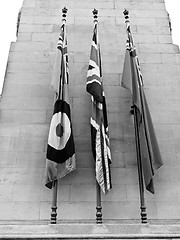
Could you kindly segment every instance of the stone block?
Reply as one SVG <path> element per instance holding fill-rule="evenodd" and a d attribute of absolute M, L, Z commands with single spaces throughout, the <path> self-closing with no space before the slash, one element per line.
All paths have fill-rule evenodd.
<path fill-rule="evenodd" d="M 14 156 L 16 156 L 16 160 L 15 163 L 17 168 L 28 168 L 26 169 L 33 168 L 44 168 L 45 166 L 46 153 L 44 152 L 19 152 Z"/>
<path fill-rule="evenodd" d="M 8 149 L 7 151 L 1 151 L 1 155 L 0 168 L 14 168 L 16 164 L 17 156 L 17 150 L 13 152 Z"/>
<path fill-rule="evenodd" d="M 137 31 L 137 33 L 142 34 L 157 34 L 157 32 L 160 34 L 169 34 L 170 32 L 169 28 L 166 24 L 166 26 L 162 26 L 157 24 L 158 25 L 148 25 L 140 26 L 140 25 L 136 27 Z"/>
<path fill-rule="evenodd" d="M 2 123 L 4 122 L 9 123 L 47 123 L 46 120 L 46 111 L 38 110 L 3 110 L 1 113 L 1 117 L 0 122 Z"/>
<path fill-rule="evenodd" d="M 90 122 L 88 123 L 74 123 L 73 121 L 73 133 L 74 137 L 87 138 L 87 137 L 90 138 L 91 131 L 90 126 Z"/>
<path fill-rule="evenodd" d="M 6 85 L 5 85 L 3 90 L 3 94 L 8 97 L 16 96 L 17 97 L 19 96 L 24 97 L 44 97 L 50 95 L 50 91 L 49 86 L 43 85 L 37 84 L 39 85 L 29 85 L 28 88 L 26 84 L 16 84 L 18 85 L 12 84 L 8 84 Z M 27 102 L 29 99 L 27 98 Z"/>
<path fill-rule="evenodd" d="M 103 205 L 103 217 L 106 221 L 106 219 L 136 219 L 140 218 L 139 207 L 139 202 L 134 202 L 136 201 L 127 202 L 128 201 L 124 202 L 114 202 L 113 204 L 110 202 L 104 202 Z M 118 217 L 119 215 L 119 218 Z"/>
<path fill-rule="evenodd" d="M 98 2 L 93 0 L 94 1 L 91 1 L 85 2 L 81 0 L 82 1 L 78 1 L 77 0 L 76 5 L 75 7 L 81 9 L 92 9 L 93 11 L 93 8 L 100 9 L 113 9 L 114 7 L 114 3 L 112 0 L 111 2 L 105 1 Z M 101 10 L 99 14 L 103 11 Z"/>
<path fill-rule="evenodd" d="M 168 14 L 167 17 L 160 18 L 156 18 L 157 25 L 158 24 L 161 26 L 169 26 Z M 169 34 L 170 32 L 170 27 L 169 29 Z"/>
<path fill-rule="evenodd" d="M 20 125 L 18 124 L 14 124 L 10 125 L 5 123 L 4 124 L 0 124 L 0 136 L 13 137 L 18 137 L 20 132 Z"/>
<path fill-rule="evenodd" d="M 108 115 L 108 119 L 110 124 L 118 124 L 116 125 L 117 127 L 119 123 L 122 127 L 122 125 L 125 121 L 127 125 L 128 124 L 131 125 L 132 123 L 132 114 L 131 116 L 130 112 L 125 112 L 124 110 L 123 115 L 119 112 L 109 112 Z"/>
<path fill-rule="evenodd" d="M 10 83 L 13 84 L 13 83 L 20 84 L 24 84 L 29 85 L 31 82 L 31 85 L 39 83 L 38 84 L 50 85 L 51 79 L 52 78 L 50 73 L 45 73 L 47 74 L 41 73 L 33 73 L 29 72 L 28 75 L 24 73 L 20 72 L 15 73 L 15 72 L 13 73 L 7 73 L 6 77 L 6 81 L 5 83 L 6 85 Z M 4 92 L 4 89 L 3 90 Z"/>
<path fill-rule="evenodd" d="M 135 142 L 133 137 L 128 137 L 125 139 L 112 139 L 111 137 L 111 150 L 117 152 L 134 152 L 135 150 Z"/>
<path fill-rule="evenodd" d="M 52 72 L 52 68 L 49 63 L 20 63 L 10 62 L 7 68 L 7 72 L 12 72 L 10 73 L 16 72 L 14 73 L 19 72 L 26 71 L 26 73 L 33 71 L 39 73 L 47 73 Z"/>
<path fill-rule="evenodd" d="M 6 202 L 1 202 L 0 210 L 1 212 L 1 220 L 6 220 L 10 221 L 15 220 L 19 220 L 19 219 L 27 221 L 28 220 L 37 220 L 39 219 L 39 215 L 40 203 L 38 202 L 8 202 L 4 201 Z M 8 212 L 7 210 L 8 208 Z"/>
<path fill-rule="evenodd" d="M 174 166 L 180 163 L 178 161 L 179 157 L 179 153 L 174 152 L 172 149 L 168 152 L 169 151 L 163 152 L 161 150 L 161 154 L 163 162 L 165 166 Z"/>
<path fill-rule="evenodd" d="M 112 182 L 112 188 L 109 192 L 109 193 L 105 195 L 103 193 L 102 196 L 102 200 L 103 204 L 106 202 L 112 202 L 112 204 L 117 203 L 115 202 L 119 202 L 120 205 L 122 201 L 123 202 L 127 200 L 127 197 L 126 186 L 121 184 L 113 184 Z"/>
<path fill-rule="evenodd" d="M 179 163 L 175 166 L 165 166 L 165 165 L 156 171 L 156 173 L 157 181 L 162 183 L 163 181 L 163 184 L 170 184 L 177 183 L 179 181 L 179 177 L 178 172 Z"/>
<path fill-rule="evenodd" d="M 158 53 L 157 54 L 149 53 L 148 54 L 146 53 L 140 52 L 138 55 L 140 63 L 144 64 L 149 63 L 157 64 L 155 63 L 161 64 L 163 60 L 162 59 L 162 55 Z"/>
<path fill-rule="evenodd" d="M 34 16 L 27 16 L 21 15 L 21 16 L 20 20 L 22 24 L 33 24 L 34 20 Z"/>
<path fill-rule="evenodd" d="M 112 123 L 114 124 L 110 123 L 109 126 L 109 134 L 110 138 L 117 139 L 122 139 L 123 137 L 123 131 L 121 125 L 122 124 L 116 123 Z"/>
<path fill-rule="evenodd" d="M 28 42 L 32 40 L 32 33 L 19 33 L 18 36 L 17 41 L 24 42 L 28 41 L 26 42 Z"/>
<path fill-rule="evenodd" d="M 127 185 L 132 184 L 137 184 L 138 182 L 137 170 L 136 167 L 129 167 L 128 169 L 126 168 L 113 168 L 111 169 L 112 183 L 117 184 L 121 183 L 122 185 L 127 184 Z"/>
<path fill-rule="evenodd" d="M 132 151 L 134 152 L 125 152 L 123 153 L 125 165 L 125 167 L 129 168 L 127 167 L 133 167 L 137 168 L 137 160 L 136 151 Z"/>
<path fill-rule="evenodd" d="M 122 96 L 119 94 L 120 96 L 114 97 L 115 98 L 111 97 L 106 97 L 106 104 L 108 112 L 113 112 L 120 113 L 118 112 L 122 113 L 126 112 L 126 114 L 130 111 L 131 107 L 131 100 L 130 98 L 120 97 Z M 126 91 L 127 93 L 129 92 L 127 91 Z"/>
<path fill-rule="evenodd" d="M 76 151 L 81 152 L 89 152 L 91 149 L 91 145 L 90 138 L 87 138 L 83 137 L 85 138 L 81 137 L 77 137 L 79 138 L 75 138 L 75 145 Z"/>
<path fill-rule="evenodd" d="M 147 26 L 155 26 L 156 24 L 156 19 L 151 17 L 148 18 L 144 17 L 139 18 L 135 17 L 131 17 L 131 19 L 130 19 L 133 24 L 133 25 L 142 26 L 144 27 L 144 25 Z M 116 21 L 117 25 L 121 25 L 123 22 L 122 20 L 124 19 L 121 19 L 117 17 L 116 16 Z"/>
<path fill-rule="evenodd" d="M 24 152 L 45 152 L 45 147 L 46 139 L 45 139 L 41 137 L 24 137 L 22 138 L 23 140 L 21 148 L 21 151 Z"/>
<path fill-rule="evenodd" d="M 94 201 L 92 202 L 96 201 L 96 185 L 94 184 L 82 184 L 74 185 L 76 184 L 72 185 L 71 186 L 70 197 L 70 201 L 73 202 L 87 202 L 87 201 L 89 202 Z"/>
<path fill-rule="evenodd" d="M 43 42 L 44 41 L 45 42 L 52 41 L 52 34 L 50 33 L 43 33 L 45 34 L 41 33 L 32 33 L 32 42 Z"/>
<path fill-rule="evenodd" d="M 59 16 L 59 10 L 54 9 L 50 8 L 32 8 L 28 7 L 30 8 L 23 7 L 23 12 L 22 10 L 21 16 L 51 16 L 55 15 L 55 14 L 57 11 Z"/>
<path fill-rule="evenodd" d="M 20 184 L 40 184 L 42 181 L 42 169 L 30 168 L 31 169 L 20 167 L 22 168 L 1 168 L 1 184 L 15 184 L 13 183 Z"/>
<path fill-rule="evenodd" d="M 179 209 L 179 202 L 169 202 L 171 201 L 163 202 L 159 201 L 158 203 L 157 201 L 157 213 L 158 219 L 177 219 L 179 214 L 178 215 L 179 211 L 176 210 Z M 166 211 L 163 210 L 166 209 Z"/>
<path fill-rule="evenodd" d="M 91 112 L 89 110 L 88 112 L 88 108 L 85 112 L 81 111 L 76 111 L 75 109 L 77 108 L 73 108 L 74 110 L 72 113 L 72 117 L 73 123 L 77 123 L 84 124 L 90 121 Z"/>
<path fill-rule="evenodd" d="M 139 183 L 135 183 L 137 184 L 130 184 L 126 185 L 126 189 L 127 201 L 129 202 L 133 200 L 134 201 L 138 202 L 140 197 L 139 194 L 140 196 L 139 189 Z M 138 169 L 137 171 L 137 176 L 138 174 Z"/>
<path fill-rule="evenodd" d="M 1 136 L 0 139 L 0 150 L 3 151 L 8 151 L 9 149 L 11 138 L 12 137 L 6 136 Z"/>
<path fill-rule="evenodd" d="M 36 8 L 49 9 L 60 9 L 64 8 L 64 4 L 66 4 L 62 1 L 58 2 L 60 1 L 55 1 L 49 2 L 48 0 L 42 1 L 38 0 L 36 4 Z M 68 4 L 67 8 L 75 8 L 75 2 L 71 0 L 67 2 L 69 3 Z M 61 13 L 59 10 L 59 14 Z"/>
<path fill-rule="evenodd" d="M 144 43 L 149 44 L 147 43 L 153 44 L 157 44 L 158 42 L 158 35 L 150 35 L 146 34 L 146 35 L 141 34 L 141 35 L 139 34 L 138 36 L 137 34 L 135 35 L 134 36 L 135 45 L 140 43 Z"/>
<path fill-rule="evenodd" d="M 17 174 L 16 177 L 17 175 L 16 179 L 14 183 L 18 184 L 29 185 L 39 185 L 43 183 L 44 183 L 44 169 L 38 168 L 16 168 L 15 170 Z"/>
<path fill-rule="evenodd" d="M 49 128 L 49 124 L 21 124 L 20 135 L 20 136 L 24 138 L 24 137 L 27 138 L 35 137 L 39 138 L 38 137 L 42 138 L 47 136 L 48 134 Z"/>
<path fill-rule="evenodd" d="M 30 109 L 35 110 L 52 110 L 53 108 L 54 102 L 53 98 L 41 97 L 31 97 L 22 99 L 23 101 L 23 106 L 20 108 L 26 110 L 32 110 Z"/>
<path fill-rule="evenodd" d="M 8 110 L 22 109 L 23 105 L 23 98 L 20 98 L 16 99 L 18 98 L 15 99 L 14 97 L 10 97 L 6 96 L 8 97 L 3 97 L 3 99 L 1 99 L 0 104 L 0 109 L 3 110 L 3 109 Z"/>
<path fill-rule="evenodd" d="M 58 186 L 57 197 L 57 201 L 60 202 L 60 205 L 57 207 L 59 208 L 61 204 L 61 201 L 62 202 L 66 202 L 70 201 L 70 193 L 71 185 L 69 184 L 63 184 L 65 185 L 59 184 Z M 41 185 L 41 187 L 40 198 L 41 202 L 47 203 L 45 202 L 52 202 L 52 191 L 53 191 L 52 189 L 48 189 L 48 188 L 44 186 L 46 185 Z M 59 183 L 61 180 L 60 178 Z"/>
<path fill-rule="evenodd" d="M 93 157 L 92 152 L 77 152 L 75 149 L 76 153 L 75 152 L 76 156 L 76 160 L 77 168 L 90 168 L 95 169 L 95 161 Z"/>
<path fill-rule="evenodd" d="M 139 10 L 135 10 L 137 9 L 132 10 L 130 14 L 133 17 L 131 18 L 135 17 L 140 19 L 143 18 L 151 18 L 153 17 L 158 19 L 167 18 L 167 14 L 166 11 L 165 11 L 161 9 L 156 9 L 150 10 L 146 8 L 147 9 Z"/>
<path fill-rule="evenodd" d="M 89 53 L 77 52 L 74 54 L 73 55 L 73 63 L 82 63 L 89 62 L 90 54 Z"/>
<path fill-rule="evenodd" d="M 45 25 L 38 24 L 34 25 L 36 24 L 20 24 L 19 29 L 19 33 L 27 33 L 38 32 L 43 33 L 47 32 L 45 33 L 53 32 L 53 24 L 43 24 Z"/>
<path fill-rule="evenodd" d="M 12 200 L 12 191 L 13 187 L 12 185 L 0 184 L 0 202 L 6 202 L 6 201 L 8 202 Z"/>
<path fill-rule="evenodd" d="M 169 126 L 166 125 L 168 124 L 154 124 L 154 127 L 157 135 L 159 139 L 170 139 L 174 137 L 175 137 L 175 136 L 173 132 L 173 127 Z"/>
<path fill-rule="evenodd" d="M 49 44 L 44 44 L 44 42 L 28 42 L 30 43 L 24 42 L 12 42 L 11 45 L 10 51 L 23 52 L 25 49 L 28 52 L 51 52 L 51 46 L 50 42 Z"/>
<path fill-rule="evenodd" d="M 111 158 L 112 162 L 110 166 L 112 168 L 123 168 L 125 167 L 125 163 L 124 154 L 123 152 L 117 152 L 111 151 Z M 110 151 L 111 149 L 111 138 L 110 140 Z"/>
<path fill-rule="evenodd" d="M 40 192 L 41 185 L 37 184 L 30 185 L 26 184 L 14 184 L 12 194 L 12 201 L 15 202 L 33 202 L 39 202 L 40 200 L 41 194 L 41 190 Z"/>
<path fill-rule="evenodd" d="M 149 52 L 154 53 L 152 52 L 157 53 L 157 52 L 160 53 L 176 53 L 176 47 L 175 47 L 171 44 L 139 44 L 139 50 L 140 52 L 149 53 Z"/>
<path fill-rule="evenodd" d="M 75 215 L 76 217 L 77 215 L 76 220 L 80 220 L 85 219 L 83 220 L 95 219 L 96 209 L 96 203 L 94 202 L 72 202 L 68 203 L 64 202 L 59 202 L 58 204 L 59 206 L 57 212 L 58 215 L 61 220 L 73 220 Z M 40 218 L 41 220 L 50 218 L 51 208 L 51 203 L 44 202 L 41 203 L 40 212 Z M 48 210 L 49 208 L 49 212 Z"/>
<path fill-rule="evenodd" d="M 176 182 L 172 183 L 165 183 L 165 184 L 157 182 L 155 185 L 156 188 L 155 199 L 156 202 L 160 202 L 164 200 L 165 198 L 166 200 L 167 201 L 172 202 L 176 201 L 179 202 L 180 197 L 180 193 L 178 184 Z"/>
<path fill-rule="evenodd" d="M 32 0 L 26 0 L 25 2 L 24 0 L 22 7 L 30 8 L 34 8 L 36 6 L 36 2 Z"/>
<path fill-rule="evenodd" d="M 177 57 L 176 59 L 176 56 L 178 55 L 174 54 L 163 53 L 161 54 L 162 62 L 162 63 L 167 64 L 167 63 L 172 64 L 176 64 Z"/>

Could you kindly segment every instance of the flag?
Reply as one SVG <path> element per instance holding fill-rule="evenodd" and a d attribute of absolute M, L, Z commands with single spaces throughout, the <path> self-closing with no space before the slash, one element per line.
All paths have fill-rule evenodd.
<path fill-rule="evenodd" d="M 87 77 L 87 81 L 86 88 L 87 92 L 91 94 L 92 108 L 92 115 L 90 119 L 91 127 L 91 136 L 92 148 L 93 156 L 95 160 L 95 165 L 96 179 L 102 190 L 105 194 L 112 188 L 110 166 L 111 162 L 110 143 L 108 132 L 108 124 L 106 106 L 105 94 L 104 94 L 102 78 L 101 61 L 100 46 L 98 40 L 97 22 L 95 22 L 93 33 L 89 65 L 88 70 Z"/>
<path fill-rule="evenodd" d="M 69 80 L 68 57 L 67 50 L 67 44 L 66 29 L 65 22 L 63 22 L 57 46 L 57 54 L 54 67 L 52 79 L 52 86 L 56 94 L 56 98 L 54 106 L 54 110 L 50 125 L 48 141 L 46 159 L 47 157 L 46 164 L 45 187 L 52 188 L 53 181 L 63 177 L 67 174 L 76 169 L 75 154 L 75 149 L 73 135 L 72 131 L 71 114 L 69 96 L 68 86 Z"/>
<path fill-rule="evenodd" d="M 125 58 L 121 85 L 130 91 L 132 95 L 132 100 L 133 104 L 137 111 L 137 117 L 138 131 L 140 142 L 140 148 L 142 164 L 143 172 L 146 188 L 148 190 L 152 193 L 154 193 L 154 186 L 153 181 L 154 169 L 157 169 L 163 165 L 159 148 L 154 129 L 153 124 L 148 106 L 146 99 L 145 93 L 143 87 L 143 78 L 141 73 L 139 61 L 136 52 L 134 45 L 129 23 L 127 23 L 127 32 L 128 36 L 127 40 Z"/>

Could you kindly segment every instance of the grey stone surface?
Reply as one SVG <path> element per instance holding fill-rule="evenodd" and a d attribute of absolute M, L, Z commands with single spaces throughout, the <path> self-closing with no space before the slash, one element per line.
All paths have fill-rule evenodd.
<path fill-rule="evenodd" d="M 94 160 L 91 151 L 89 118 L 91 113 L 90 96 L 86 93 L 85 88 L 93 26 L 92 10 L 96 7 L 99 11 L 99 34 L 101 46 L 105 92 L 107 104 L 112 155 L 112 174 L 113 190 L 106 196 L 102 196 L 103 218 L 107 220 L 131 219 L 135 220 L 140 218 L 138 181 L 133 122 L 129 112 L 131 104 L 131 95 L 120 86 L 123 66 L 126 41 L 126 33 L 123 12 L 124 8 L 130 9 L 130 16 L 131 26 L 144 78 L 145 91 L 154 123 L 161 152 L 163 157 L 164 165 L 161 169 L 155 172 L 155 195 L 146 192 L 146 204 L 149 219 L 160 219 L 178 220 L 180 211 L 180 190 L 179 186 L 180 176 L 180 132 L 180 103 L 179 67 L 180 61 L 179 48 L 172 44 L 172 39 L 168 25 L 168 20 L 164 0 L 120 0 L 85 0 L 68 1 L 60 0 L 24 0 L 22 8 L 22 16 L 19 28 L 19 35 L 17 41 L 11 44 L 2 97 L 0 103 L 0 220 L 14 221 L 21 220 L 41 221 L 50 219 L 52 191 L 45 188 L 44 181 L 45 159 L 49 125 L 52 114 L 54 94 L 50 86 L 52 72 L 61 21 L 61 8 L 65 6 L 69 9 L 67 16 L 67 27 L 70 74 L 70 94 L 72 106 L 72 120 L 75 139 L 77 166 L 77 170 L 59 181 L 58 196 L 58 219 L 65 220 L 81 220 L 94 221 L 96 208 Z M 19 228 L 13 225 L 6 226 L 0 225 L 2 233 L 6 234 L 7 229 L 11 234 L 24 234 L 29 231 L 33 234 L 39 228 L 39 237 L 46 230 L 53 235 L 58 230 L 58 226 L 34 226 Z M 158 234 L 159 228 L 162 234 L 168 233 L 168 226 L 159 226 L 157 232 L 155 226 L 142 227 L 138 225 L 132 229 L 138 229 L 138 234 L 142 234 L 141 230 Z M 88 227 L 89 233 L 98 234 L 104 231 L 105 235 L 112 230 L 110 226 L 97 226 L 93 225 Z M 123 226 L 116 226 L 121 233 Z M 78 226 L 73 225 L 74 232 Z M 179 234 L 179 226 L 176 230 Z M 60 229 L 65 227 L 60 225 Z M 113 230 L 115 234 L 120 234 Z"/>

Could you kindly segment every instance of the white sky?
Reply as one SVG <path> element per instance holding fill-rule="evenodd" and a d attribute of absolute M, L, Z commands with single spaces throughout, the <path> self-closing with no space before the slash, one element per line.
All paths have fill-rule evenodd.
<path fill-rule="evenodd" d="M 16 25 L 18 12 L 22 5 L 23 1 L 24 0 L 1 0 L 0 5 L 0 29 L 1 33 L 0 44 L 0 95 L 4 79 L 5 72 L 7 61 L 9 50 L 10 44 L 12 41 L 16 41 Z M 179 11 L 180 7 L 180 0 L 165 0 L 166 6 L 167 9 L 170 15 L 172 25 L 173 43 L 179 45 L 180 47 L 180 15 Z"/>

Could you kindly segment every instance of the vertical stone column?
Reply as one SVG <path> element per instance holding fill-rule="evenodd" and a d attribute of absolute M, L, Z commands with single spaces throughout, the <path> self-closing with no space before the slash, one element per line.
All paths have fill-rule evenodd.
<path fill-rule="evenodd" d="M 180 161 L 179 138 L 180 120 L 179 67 L 180 61 L 179 50 L 172 42 L 164 0 L 141 0 L 137 1 L 97 0 L 67 0 L 24 0 L 17 42 L 11 44 L 3 92 L 0 102 L 0 148 L 1 152 L 0 163 L 0 204 L 1 220 L 41 220 L 50 219 L 52 192 L 44 187 L 45 154 L 50 120 L 52 116 L 54 96 L 50 86 L 53 65 L 61 21 L 61 9 L 65 6 L 69 9 L 67 17 L 68 47 L 70 66 L 70 92 L 72 107 L 72 118 L 76 149 L 77 165 L 77 170 L 59 181 L 58 198 L 58 218 L 64 220 L 91 220 L 95 219 L 95 182 L 94 163 L 91 151 L 90 130 L 89 119 L 91 110 L 90 97 L 85 91 L 87 69 L 88 65 L 93 26 L 92 9 L 97 8 L 99 12 L 99 29 L 102 57 L 103 76 L 107 103 L 112 155 L 112 175 L 113 189 L 107 196 L 103 196 L 103 219 L 139 219 L 139 195 L 133 124 L 129 111 L 131 104 L 131 98 L 128 92 L 120 86 L 125 51 L 126 35 L 123 12 L 126 7 L 130 12 L 132 30 L 144 78 L 145 89 L 164 162 L 164 166 L 154 175 L 156 196 L 146 193 L 148 217 L 152 219 L 177 219 L 180 208 L 179 204 L 180 194 L 179 179 Z"/>

